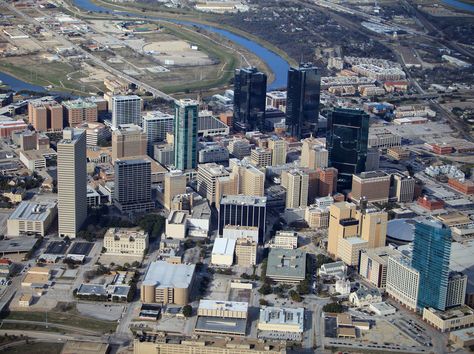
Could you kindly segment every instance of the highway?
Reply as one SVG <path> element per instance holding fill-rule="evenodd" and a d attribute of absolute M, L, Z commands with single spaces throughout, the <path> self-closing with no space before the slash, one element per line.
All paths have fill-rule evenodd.
<path fill-rule="evenodd" d="M 28 22 L 36 26 L 38 26 L 50 32 L 56 40 L 60 42 L 65 46 L 74 49 L 86 58 L 118 78 L 123 80 L 151 93 L 155 97 L 159 97 L 169 101 L 174 101 L 175 99 L 171 96 L 147 84 L 112 67 L 99 58 L 95 56 L 79 46 L 71 42 L 65 37 L 50 29 L 45 27 L 41 22 L 25 14 L 14 6 L 11 5 L 2 0 L 2 3 L 15 13 L 22 17 Z M 38 12 L 45 16 L 47 15 L 37 8 Z"/>

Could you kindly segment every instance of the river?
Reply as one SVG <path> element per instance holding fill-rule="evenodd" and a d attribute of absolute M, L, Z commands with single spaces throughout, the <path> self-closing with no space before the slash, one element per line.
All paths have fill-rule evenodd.
<path fill-rule="evenodd" d="M 14 91 L 19 91 L 24 90 L 38 92 L 45 92 L 47 91 L 44 87 L 31 84 L 24 81 L 18 79 L 12 76 L 2 72 L 0 72 L 0 80 L 3 84 L 7 85 Z"/>
<path fill-rule="evenodd" d="M 450 6 L 454 7 L 458 9 L 474 13 L 474 5 L 462 1 L 456 0 L 442 0 L 443 3 Z"/>
<path fill-rule="evenodd" d="M 270 69 L 274 74 L 274 79 L 268 86 L 269 89 L 273 89 L 286 87 L 289 65 L 287 61 L 274 52 L 251 40 L 244 37 L 223 29 L 186 20 L 181 20 L 153 17 L 149 17 L 136 13 L 121 11 L 114 11 L 108 8 L 97 5 L 88 0 L 74 0 L 75 5 L 87 11 L 100 12 L 108 12 L 126 16 L 141 17 L 145 19 L 160 20 L 167 21 L 188 26 L 195 26 L 220 35 L 245 48 L 249 51 L 253 53 L 263 61 Z"/>

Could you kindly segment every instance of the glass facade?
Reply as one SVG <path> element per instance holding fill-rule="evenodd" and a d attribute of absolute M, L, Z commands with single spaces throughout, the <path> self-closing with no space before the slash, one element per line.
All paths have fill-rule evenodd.
<path fill-rule="evenodd" d="M 430 219 L 419 222 L 415 224 L 415 236 L 413 246 L 412 263 L 412 267 L 418 271 L 420 276 L 417 306 L 420 310 L 426 307 L 431 307 L 443 311 L 445 310 L 448 285 L 450 256 L 452 239 L 450 229 L 445 225 L 438 221 Z"/>
<path fill-rule="evenodd" d="M 327 136 L 326 147 L 328 151 L 330 167 L 335 167 L 338 171 L 338 178 L 337 187 L 338 191 L 345 189 L 350 189 L 352 184 L 352 175 L 364 172 L 366 163 L 368 146 L 369 116 L 362 110 L 335 108 L 328 116 Z"/>
<path fill-rule="evenodd" d="M 255 204 L 252 199 L 255 197 L 241 196 L 225 196 L 229 197 L 221 200 L 218 217 L 219 219 L 219 234 L 222 235 L 224 227 L 228 225 L 241 226 L 250 226 L 258 228 L 259 236 L 259 244 L 263 244 L 265 240 L 266 206 L 266 199 L 262 203 L 263 198 L 257 198 L 259 201 Z"/>
<path fill-rule="evenodd" d="M 290 135 L 299 139 L 307 137 L 312 134 L 316 136 L 318 124 L 320 97 L 320 85 L 321 77 L 318 68 L 309 63 L 301 65 L 299 68 L 290 68 L 288 72 L 287 97 L 286 120 Z"/>
<path fill-rule="evenodd" d="M 175 103 L 174 138 L 174 162 L 176 169 L 182 170 L 193 169 L 197 167 L 197 157 L 198 119 L 198 103 L 192 100 L 180 100 Z"/>
<path fill-rule="evenodd" d="M 241 131 L 252 130 L 256 129 L 263 130 L 265 122 L 267 76 L 263 73 L 254 68 L 242 68 L 236 69 L 234 79 L 234 128 Z"/>

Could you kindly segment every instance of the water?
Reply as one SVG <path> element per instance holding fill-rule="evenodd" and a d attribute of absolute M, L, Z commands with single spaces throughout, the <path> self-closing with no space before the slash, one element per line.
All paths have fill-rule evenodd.
<path fill-rule="evenodd" d="M 229 31 L 215 27 L 186 20 L 180 20 L 152 17 L 148 17 L 140 14 L 123 11 L 112 11 L 104 7 L 96 5 L 89 0 L 74 0 L 75 5 L 87 11 L 100 12 L 106 12 L 129 16 L 147 18 L 147 19 L 167 21 L 188 26 L 195 26 L 220 35 L 228 39 L 245 48 L 249 51 L 253 53 L 263 61 L 270 69 L 274 74 L 274 78 L 273 82 L 269 83 L 269 89 L 273 89 L 286 87 L 289 65 L 287 61 L 277 54 L 252 40 L 246 38 Z"/>
<path fill-rule="evenodd" d="M 7 85 L 14 91 L 18 91 L 25 90 L 37 92 L 45 92 L 46 90 L 44 87 L 31 84 L 24 81 L 18 79 L 12 76 L 2 72 L 0 72 L 0 79 L 3 83 L 3 84 Z"/>
<path fill-rule="evenodd" d="M 442 0 L 443 3 L 450 6 L 457 8 L 461 10 L 472 12 L 474 12 L 474 5 L 469 4 L 462 1 L 454 0 Z"/>

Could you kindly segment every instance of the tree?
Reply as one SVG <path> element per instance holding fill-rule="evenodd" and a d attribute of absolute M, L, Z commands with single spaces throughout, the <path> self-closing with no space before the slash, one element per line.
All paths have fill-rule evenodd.
<path fill-rule="evenodd" d="M 342 313 L 344 309 L 344 307 L 340 304 L 336 302 L 332 302 L 334 303 L 329 303 L 323 306 L 323 310 L 324 312 L 333 313 Z"/>
<path fill-rule="evenodd" d="M 308 280 L 306 278 L 297 285 L 297 290 L 301 295 L 305 295 L 310 293 L 310 284 Z"/>
<path fill-rule="evenodd" d="M 262 306 L 268 306 L 269 303 L 268 302 L 266 299 L 261 298 L 259 301 L 259 304 Z"/>
<path fill-rule="evenodd" d="M 102 247 L 101 253 L 106 253 L 107 252 L 107 248 L 106 247 Z"/>
<path fill-rule="evenodd" d="M 289 293 L 291 299 L 296 302 L 300 302 L 304 299 L 300 296 L 300 294 L 294 290 L 291 290 Z"/>
<path fill-rule="evenodd" d="M 191 317 L 192 315 L 192 307 L 189 305 L 185 305 L 182 310 L 183 315 L 187 318 Z"/>
<path fill-rule="evenodd" d="M 272 292 L 272 288 L 269 283 L 264 283 L 260 288 L 259 290 L 258 290 L 260 294 L 265 295 L 271 294 Z"/>

